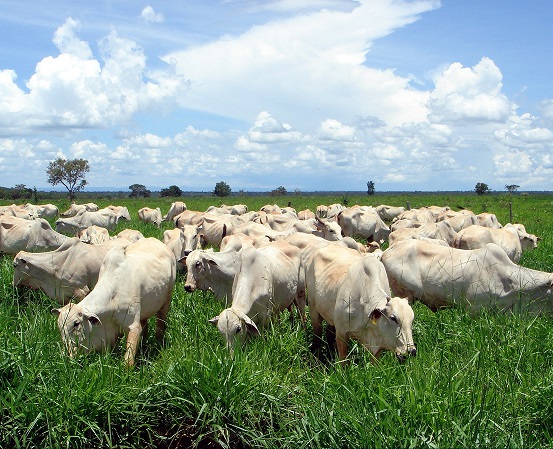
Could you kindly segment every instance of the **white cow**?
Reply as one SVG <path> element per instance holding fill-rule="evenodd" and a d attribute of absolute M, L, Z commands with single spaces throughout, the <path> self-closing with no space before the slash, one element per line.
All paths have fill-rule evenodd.
<path fill-rule="evenodd" d="M 171 297 L 176 275 L 176 266 L 174 256 L 165 244 L 154 238 L 145 238 L 126 247 L 114 247 L 107 253 L 100 270 L 98 282 L 93 290 L 79 304 L 69 303 L 61 308 L 55 309 L 51 312 L 59 317 L 57 321 L 63 342 L 72 358 L 81 350 L 85 352 L 105 350 L 114 346 L 121 335 L 126 335 L 126 346 L 125 361 L 128 366 L 133 366 L 140 337 L 149 317 L 156 315 L 156 340 L 161 341 L 165 333 L 167 315 L 170 307 Z"/>
<path fill-rule="evenodd" d="M 433 223 L 421 223 L 421 226 L 417 227 L 411 227 L 401 228 L 390 233 L 389 238 L 389 244 L 391 245 L 398 241 L 413 238 L 426 238 L 442 240 L 452 247 L 457 234 L 453 229 L 449 222 L 445 221 L 441 222 Z"/>
<path fill-rule="evenodd" d="M 93 212 L 85 211 L 73 217 L 65 218 L 61 218 L 56 221 L 56 230 L 59 232 L 70 235 L 75 235 L 78 231 L 94 225 L 102 227 L 112 231 L 114 230 L 120 219 L 125 218 L 125 213 L 121 210 L 116 211 L 109 207 Z"/>
<path fill-rule="evenodd" d="M 553 313 L 553 274 L 530 269 L 518 265 L 510 260 L 503 249 L 491 242 L 476 250 L 462 250 L 434 245 L 418 240 L 407 240 L 396 243 L 385 251 L 382 258 L 392 289 L 399 295 L 406 296 L 411 300 L 419 300 L 433 310 L 460 304 L 471 312 L 476 312 L 483 308 L 495 308 L 501 311 L 522 310 L 534 313 Z"/>
<path fill-rule="evenodd" d="M 299 258 L 291 258 L 277 245 L 268 245 L 261 248 L 257 248 L 250 246 L 244 247 L 241 251 L 239 268 L 234 280 L 232 292 L 232 305 L 209 321 L 216 326 L 225 339 L 227 348 L 232 351 L 236 343 L 243 343 L 247 333 L 259 334 L 259 327 L 264 326 L 274 317 L 297 301 L 299 274 L 300 269 Z"/>
<path fill-rule="evenodd" d="M 194 250 L 201 249 L 201 238 L 200 236 L 201 226 L 184 225 L 183 228 L 176 228 L 164 231 L 163 237 L 163 241 L 174 254 L 177 262 L 177 270 L 183 270 L 185 266 L 179 261 L 186 257 Z"/>
<path fill-rule="evenodd" d="M 390 221 L 392 220 L 405 211 L 405 207 L 394 206 L 384 205 L 380 205 L 375 207 L 376 211 L 382 220 L 386 221 Z"/>
<path fill-rule="evenodd" d="M 46 295 L 64 305 L 74 299 L 79 300 L 83 298 L 93 289 L 97 282 L 101 264 L 108 251 L 115 246 L 128 246 L 131 242 L 121 239 L 111 240 L 103 244 L 89 245 L 76 238 L 69 238 L 55 251 L 40 253 L 33 253 L 22 251 L 18 252 L 13 261 L 14 268 L 13 287 L 25 287 L 42 290 Z"/>
<path fill-rule="evenodd" d="M 124 229 L 115 236 L 114 238 L 120 238 L 128 240 L 133 243 L 139 240 L 144 238 L 144 236 L 140 231 L 132 229 Z"/>
<path fill-rule="evenodd" d="M 100 210 L 96 204 L 92 203 L 87 203 L 79 205 L 73 202 L 68 210 L 60 214 L 60 217 L 72 217 L 77 215 L 86 211 L 91 211 L 91 212 Z"/>
<path fill-rule="evenodd" d="M 102 227 L 96 226 L 94 225 L 87 228 L 78 231 L 76 235 L 82 242 L 95 245 L 104 243 L 111 239 L 108 230 Z"/>
<path fill-rule="evenodd" d="M 481 248 L 490 243 L 494 243 L 503 249 L 509 258 L 514 262 L 519 262 L 522 252 L 522 247 L 517 230 L 513 226 L 506 229 L 499 229 L 476 225 L 472 225 L 458 232 L 454 240 L 453 246 L 460 249 L 471 250 Z"/>
<path fill-rule="evenodd" d="M 68 237 L 53 230 L 50 225 L 45 219 L 39 218 L 35 220 L 29 220 L 21 218 L 5 216 L 0 216 L 0 253 L 15 254 L 20 251 L 41 252 L 54 250 L 60 246 Z"/>
<path fill-rule="evenodd" d="M 185 203 L 181 201 L 177 201 L 172 203 L 167 213 L 163 218 L 163 221 L 173 221 L 175 217 L 186 210 L 187 210 L 187 207 Z"/>
<path fill-rule="evenodd" d="M 407 354 L 416 355 L 416 350 L 412 335 L 413 311 L 405 298 L 392 297 L 383 264 L 375 257 L 362 255 L 354 250 L 339 247 L 333 244 L 332 251 L 322 248 L 315 252 L 307 267 L 306 282 L 309 295 L 309 310 L 315 339 L 313 346 L 316 350 L 322 335 L 322 320 L 335 327 L 337 348 L 340 360 L 344 362 L 348 355 L 348 340 L 353 339 L 358 341 L 375 357 L 379 357 L 382 350 L 391 350 L 401 359 Z"/>
<path fill-rule="evenodd" d="M 158 207 L 154 209 L 149 207 L 144 207 L 138 210 L 138 216 L 140 220 L 146 223 L 150 223 L 156 225 L 154 226 L 160 227 L 163 220 L 160 208 Z"/>
<path fill-rule="evenodd" d="M 341 228 L 344 236 L 364 238 L 369 242 L 375 241 L 380 243 L 387 240 L 390 233 L 390 229 L 373 209 L 354 208 L 344 210 L 338 214 L 337 221 Z"/>
<path fill-rule="evenodd" d="M 190 293 L 196 290 L 210 291 L 220 300 L 224 301 L 227 306 L 232 302 L 232 285 L 239 266 L 240 256 L 239 252 L 232 248 L 224 251 L 216 252 L 210 249 L 208 250 L 194 250 L 187 256 L 185 260 L 187 271 L 187 275 L 185 283 L 185 290 Z"/>

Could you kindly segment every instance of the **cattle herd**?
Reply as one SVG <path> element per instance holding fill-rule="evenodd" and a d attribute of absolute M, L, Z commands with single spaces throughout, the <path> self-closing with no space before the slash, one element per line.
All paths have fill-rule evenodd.
<path fill-rule="evenodd" d="M 131 220 L 127 207 L 110 206 L 100 210 L 94 203 L 75 205 L 61 214 L 55 205 L 0 206 L 0 253 L 14 255 L 13 287 L 39 289 L 62 306 L 53 310 L 68 355 L 111 348 L 120 336 L 126 336 L 125 364 L 132 366 L 141 335 L 150 317 L 156 315 L 156 339 L 163 339 L 177 271 L 186 272 L 185 291 L 207 290 L 220 299 L 222 311 L 209 321 L 219 330 L 230 352 L 245 341 L 247 334 L 257 334 L 286 308 L 305 325 L 307 305 L 312 326 L 314 351 L 320 348 L 324 320 L 333 332 L 340 361 L 348 360 L 348 340 L 356 340 L 376 358 L 384 350 L 393 351 L 399 359 L 417 354 L 412 332 L 414 313 L 411 305 L 416 299 L 434 310 L 458 304 L 473 313 L 484 307 L 500 310 L 553 314 L 553 274 L 518 266 L 522 251 L 537 247 L 538 237 L 528 233 L 522 224 L 500 224 L 495 215 L 435 206 L 406 210 L 402 207 L 322 205 L 314 211 L 267 205 L 253 212 L 244 205 L 210 207 L 205 212 L 188 210 L 184 202 L 175 202 L 164 217 L 158 209 L 143 208 L 138 211 L 139 219 L 159 227 L 163 221 L 175 224 L 163 233 L 163 241 L 129 229 L 110 237 L 119 220 Z M 55 231 L 45 218 L 56 219 Z"/>

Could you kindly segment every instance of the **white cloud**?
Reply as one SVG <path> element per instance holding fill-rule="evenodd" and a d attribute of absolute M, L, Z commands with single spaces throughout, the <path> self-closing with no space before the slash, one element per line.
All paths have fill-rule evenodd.
<path fill-rule="evenodd" d="M 156 13 L 153 7 L 152 7 L 148 5 L 142 10 L 141 14 L 141 18 L 145 21 L 149 23 L 163 23 L 164 21 L 164 15 L 161 13 Z"/>
<path fill-rule="evenodd" d="M 54 35 L 53 42 L 61 53 L 73 55 L 79 59 L 84 60 L 92 58 L 92 52 L 88 43 L 79 39 L 76 35 L 76 32 L 80 30 L 81 25 L 79 21 L 72 18 L 68 18 L 63 25 L 57 29 Z"/>
<path fill-rule="evenodd" d="M 350 12 L 324 10 L 258 25 L 238 36 L 231 36 L 206 44 L 170 53 L 162 58 L 167 62 L 174 61 L 179 72 L 191 80 L 191 90 L 182 100 L 184 106 L 244 120 L 258 113 L 260 105 L 266 105 L 275 116 L 284 117 L 296 126 L 312 125 L 329 118 L 326 111 L 335 111 L 335 117 L 376 116 L 392 124 L 424 120 L 428 111 L 426 107 L 427 93 L 412 89 L 409 79 L 396 75 L 393 70 L 380 70 L 365 66 L 365 56 L 374 40 L 416 20 L 421 13 L 438 7 L 439 2 L 430 0 L 410 2 L 381 0 L 363 0 Z"/>
<path fill-rule="evenodd" d="M 146 57 L 142 48 L 132 41 L 121 37 L 114 31 L 98 42 L 104 66 L 93 57 L 89 45 L 78 39 L 75 33 L 79 28 L 79 22 L 70 18 L 55 31 L 54 41 L 61 52 L 57 57 L 49 56 L 38 62 L 35 72 L 26 83 L 28 94 L 17 86 L 15 72 L 8 70 L 0 71 L 0 91 L 3 95 L 0 101 L 0 124 L 5 129 L 23 134 L 34 128 L 48 129 L 57 127 L 76 128 L 102 128 L 128 120 L 138 111 L 152 109 L 162 105 L 165 109 L 172 104 L 175 98 L 187 89 L 187 83 L 183 77 L 175 74 L 173 66 L 167 66 L 165 71 L 148 73 L 146 69 Z"/>
<path fill-rule="evenodd" d="M 502 83 L 502 75 L 499 69 L 491 59 L 485 57 L 472 68 L 464 67 L 459 63 L 453 63 L 445 70 L 434 77 L 435 88 L 430 97 L 430 105 L 431 109 L 430 118 L 434 121 L 460 121 L 467 120 L 504 122 L 513 112 L 515 107 L 501 91 Z"/>
<path fill-rule="evenodd" d="M 328 119 L 321 123 L 319 130 L 319 134 L 320 138 L 324 140 L 347 141 L 355 141 L 355 128 L 347 125 L 342 124 L 340 121 L 332 119 Z"/>

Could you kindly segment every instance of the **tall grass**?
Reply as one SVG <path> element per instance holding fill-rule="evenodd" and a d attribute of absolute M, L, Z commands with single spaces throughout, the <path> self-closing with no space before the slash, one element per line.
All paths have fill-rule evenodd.
<path fill-rule="evenodd" d="M 15 293 L 11 285 L 13 272 L 11 255 L 0 259 L 0 447 L 40 448 L 153 447 L 175 448 L 184 447 L 340 448 L 491 447 L 536 448 L 553 447 L 553 335 L 551 318 L 522 315 L 499 315 L 488 311 L 473 317 L 459 308 L 433 313 L 419 303 L 415 304 L 414 336 L 418 349 L 417 357 L 399 365 L 392 354 L 386 354 L 374 365 L 369 355 L 356 344 L 351 345 L 351 363 L 344 367 L 333 360 L 322 362 L 309 352 L 310 325 L 304 330 L 297 319 L 291 322 L 287 313 L 230 357 L 216 328 L 207 321 L 225 307 L 208 292 L 185 293 L 183 274 L 177 279 L 164 347 L 157 349 L 153 334 L 141 345 L 134 370 L 124 368 L 122 345 L 105 354 L 92 354 L 73 360 L 64 355 L 51 308 L 57 305 L 40 292 Z M 553 196 L 532 195 L 528 197 L 440 195 L 349 198 L 349 204 L 385 204 L 404 205 L 408 200 L 412 207 L 435 204 L 495 212 L 502 223 L 509 221 L 508 201 L 512 202 L 515 219 L 543 239 L 536 251 L 524 253 L 522 264 L 537 269 L 553 272 Z M 273 202 L 284 205 L 289 201 L 298 209 L 343 201 L 343 197 L 290 196 L 285 198 L 233 198 L 226 203 L 247 203 L 251 210 Z M 143 234 L 160 238 L 170 223 L 160 228 L 137 222 L 138 208 L 159 205 L 165 213 L 170 203 L 159 200 L 117 200 L 128 207 L 134 220 L 118 227 L 139 229 Z M 214 198 L 192 198 L 186 203 L 190 209 L 205 210 L 209 204 L 217 204 Z M 98 200 L 101 207 L 109 200 Z"/>

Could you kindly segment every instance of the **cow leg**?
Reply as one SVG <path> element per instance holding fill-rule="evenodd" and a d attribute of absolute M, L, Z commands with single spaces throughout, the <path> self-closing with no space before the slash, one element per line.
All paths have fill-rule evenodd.
<path fill-rule="evenodd" d="M 338 351 L 339 357 L 339 359 L 342 365 L 347 364 L 348 360 L 347 361 L 348 353 L 348 340 L 349 340 L 348 336 L 338 332 L 336 336 L 336 343 Z"/>
<path fill-rule="evenodd" d="M 127 366 L 131 367 L 134 365 L 135 357 L 142 329 L 141 323 L 131 325 L 127 337 L 125 360 Z"/>
<path fill-rule="evenodd" d="M 167 317 L 169 312 L 171 301 L 171 296 L 169 296 L 167 301 L 163 305 L 157 313 L 156 316 L 156 340 L 160 345 L 163 341 L 167 325 Z"/>
<path fill-rule="evenodd" d="M 320 356 L 320 352 L 322 341 L 322 318 L 316 309 L 316 307 L 310 307 L 310 315 L 313 333 L 313 337 L 310 348 L 313 353 L 318 357 Z"/>
<path fill-rule="evenodd" d="M 303 327 L 305 328 L 306 324 L 306 294 L 305 289 L 298 291 L 298 293 L 294 301 Z"/>

